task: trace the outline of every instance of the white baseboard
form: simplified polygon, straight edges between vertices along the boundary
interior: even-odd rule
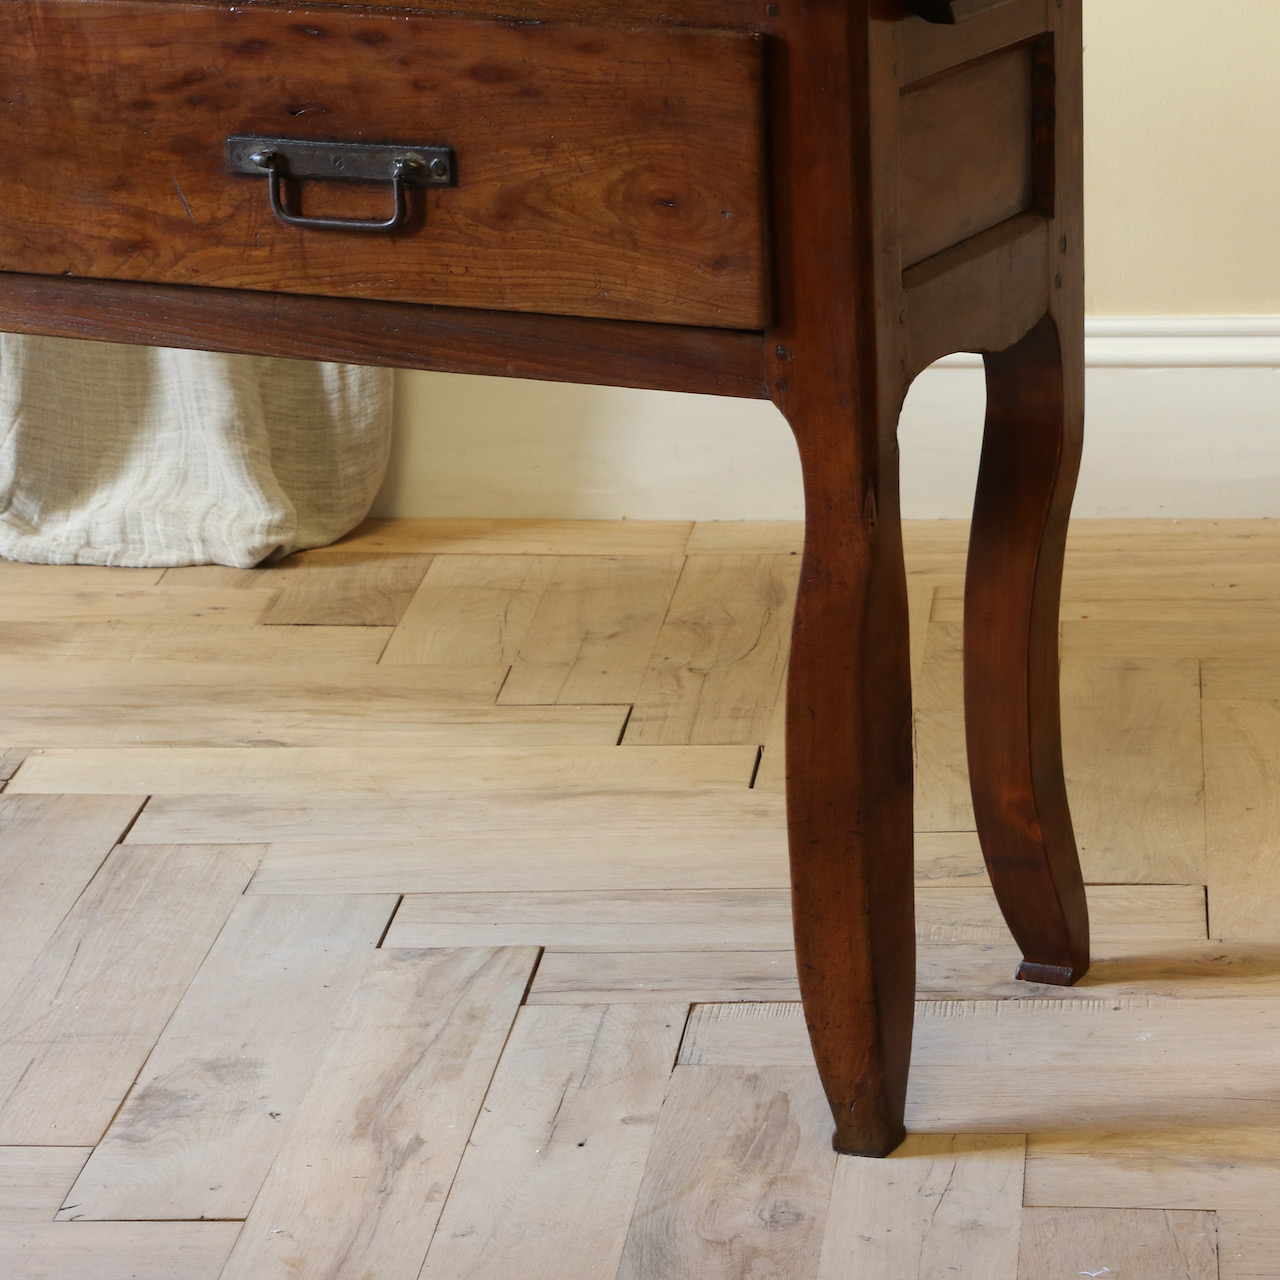
[[[401,374],[393,465],[375,510],[385,515],[486,516],[621,519],[796,519],[803,513],[798,464],[788,428],[770,404],[674,394],[417,373]],[[1092,318],[1087,325],[1088,427],[1075,513],[1082,517],[1280,518],[1280,317]],[[979,357],[958,355],[921,374],[908,399],[901,427],[904,515],[916,518],[964,517],[970,508],[981,438],[984,391]]]

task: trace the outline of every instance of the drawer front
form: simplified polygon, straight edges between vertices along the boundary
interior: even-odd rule
[[[761,40],[745,32],[527,24],[348,9],[231,8],[149,0],[4,0],[0,19],[0,270],[267,290],[750,329],[767,323],[767,274],[762,193],[763,107]],[[456,186],[410,188],[406,223],[391,234],[288,227],[271,213],[267,179],[229,174],[225,140],[244,134],[303,140],[449,146],[456,160]],[[381,218],[391,212],[390,186],[351,182],[286,183],[287,199],[308,216]]]

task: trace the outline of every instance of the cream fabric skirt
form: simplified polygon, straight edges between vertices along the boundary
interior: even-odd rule
[[[0,334],[0,557],[37,563],[160,567],[209,563],[245,567],[337,539],[364,519],[381,482],[388,456],[391,424],[391,372],[349,366]]]

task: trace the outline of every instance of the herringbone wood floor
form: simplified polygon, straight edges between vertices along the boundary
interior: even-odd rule
[[[1071,992],[1012,983],[1015,957],[987,888],[966,793],[959,671],[964,526],[920,523],[909,530],[918,753],[920,993],[907,1148],[888,1162],[836,1159],[802,1031],[788,934],[779,706],[797,561],[796,526],[474,521],[372,523],[343,543],[261,571],[0,567],[0,759],[10,780],[0,802],[0,1273],[10,1280],[738,1280],[1218,1280],[1280,1278],[1280,911],[1280,531],[1268,523],[1084,522],[1073,533],[1062,623],[1067,766],[1098,941],[1093,973]]]

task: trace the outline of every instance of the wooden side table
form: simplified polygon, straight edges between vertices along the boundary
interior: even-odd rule
[[[0,10],[0,152],[0,304],[10,331],[773,399],[793,428],[803,464],[808,526],[787,696],[788,802],[799,970],[810,1033],[843,1152],[883,1156],[901,1140],[914,999],[910,686],[895,426],[909,382],[934,359],[961,349],[986,354],[989,408],[969,558],[965,613],[966,718],[976,819],[997,897],[1025,957],[1020,977],[1070,984],[1088,967],[1087,916],[1059,758],[1056,622],[1065,531],[1081,443],[1083,362],[1079,0],[450,0],[435,13],[420,0],[379,0],[375,9],[143,0],[8,0]]]

